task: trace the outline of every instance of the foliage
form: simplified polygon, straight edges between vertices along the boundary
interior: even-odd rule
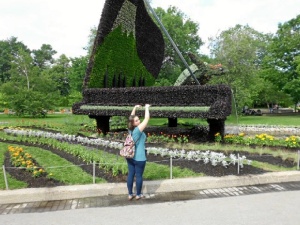
[[[18,41],[16,37],[10,37],[9,39],[0,41],[0,47],[1,51],[0,58],[0,85],[10,80],[11,78],[11,71],[12,65],[11,63],[16,56],[17,56],[20,49],[25,52],[29,54],[31,52],[30,51],[27,46],[22,43],[23,42]]]
[[[57,98],[56,93],[51,90],[51,86],[48,86],[51,82],[44,78],[44,81],[40,83],[40,85],[28,90],[28,89],[23,87],[17,82],[8,82],[2,86],[3,93],[6,94],[4,98],[9,105],[9,108],[15,112],[17,116],[23,116],[28,115],[34,117],[38,117],[42,116],[43,117],[46,115],[47,111],[51,109],[55,104],[55,99]],[[35,79],[33,83],[40,81],[40,77]],[[44,88],[43,91],[39,88]],[[16,86],[19,84],[21,86]]]
[[[233,144],[249,145],[270,146],[281,146],[285,147],[292,148],[300,147],[300,137],[295,136],[293,135],[284,139],[285,138],[277,138],[271,135],[269,135],[265,133],[258,134],[253,137],[249,136],[247,138],[245,133],[241,133],[237,135],[233,134],[226,134],[223,139],[224,143]],[[215,137],[215,141],[219,143],[221,140],[220,134],[216,134]]]
[[[261,58],[265,55],[266,41],[268,40],[268,36],[262,34],[247,26],[236,25],[236,26],[227,30],[222,32],[219,36],[211,40],[211,46],[212,52],[216,60],[222,64],[228,71],[222,76],[213,78],[210,83],[220,83],[229,85],[232,88],[238,109],[238,112],[241,112],[241,108],[245,105],[252,105],[254,99],[264,87],[263,80],[258,76],[258,72],[261,65]]]
[[[187,55],[190,52],[197,54],[200,48],[203,43],[201,39],[198,34],[199,28],[199,24],[193,21],[179,9],[173,6],[169,6],[167,10],[165,10],[159,7],[154,10],[158,16],[171,37],[181,52],[187,62],[190,63],[190,61]],[[158,77],[159,80],[163,79],[168,79],[173,85],[180,74],[186,67],[177,54],[174,48],[168,38],[164,34],[165,46],[165,59],[162,68]]]
[[[53,57],[57,52],[54,50],[53,50],[51,45],[47,44],[43,44],[40,49],[34,50],[32,52],[34,60],[34,64],[41,69],[44,69],[48,67],[55,62]]]
[[[15,112],[19,116],[29,115],[34,117],[39,116],[45,116],[46,111],[50,109],[54,106],[57,97],[54,85],[51,79],[41,74],[39,68],[34,65],[34,61],[29,52],[29,51],[23,48],[19,48],[18,50],[14,52],[10,66],[9,75],[10,73],[10,79],[1,85],[2,100],[5,104],[6,101],[6,106]]]
[[[43,70],[43,75],[47,77],[53,81],[53,87],[59,92],[61,96],[68,96],[70,92],[70,82],[69,78],[70,70],[71,67],[70,60],[67,56],[63,54],[57,59],[52,67],[47,70]]]
[[[83,81],[85,76],[86,71],[88,62],[88,56],[80,56],[82,57],[78,57],[72,58],[70,59],[72,65],[69,72],[69,77],[71,92],[82,92],[83,85]]]
[[[189,139],[188,141],[189,136],[187,135],[171,135],[165,134],[162,132],[158,135],[154,133],[152,135],[151,133],[147,133],[147,142],[150,143],[170,143],[175,142],[181,144],[183,144],[188,143]]]
[[[297,60],[297,55],[299,58],[300,52],[299,53],[300,45],[300,14],[296,17],[282,24],[279,24],[278,29],[275,35],[274,34],[272,40],[268,48],[268,53],[264,60],[264,78],[272,82],[279,90],[283,91],[291,96],[295,104],[300,101],[300,90],[299,92],[300,76],[299,71],[297,71],[297,68],[300,64],[299,60]]]
[[[111,117],[110,121],[110,125],[111,129],[127,129],[127,117],[123,116],[115,116]]]
[[[140,79],[145,80],[145,86],[151,86],[154,82],[154,78],[147,70],[144,66],[139,57],[137,52],[136,45],[136,41],[132,33],[128,36],[127,33],[123,33],[121,25],[105,37],[103,44],[99,46],[95,54],[95,61],[94,66],[91,73],[89,83],[89,88],[116,87],[124,87],[125,82],[127,87],[134,86],[141,86]],[[117,78],[118,82],[115,82]]]
[[[54,148],[61,150],[80,158],[84,161],[88,163],[95,161],[99,167],[107,171],[111,171],[114,176],[121,174],[125,175],[128,171],[127,164],[123,157],[117,157],[115,154],[111,154],[101,150],[87,150],[84,146],[71,144],[65,142],[74,138],[74,136],[72,136],[57,134],[49,135],[49,133],[42,132],[26,131],[19,130],[14,133],[19,135],[17,137],[6,135],[0,132],[0,139],[5,140],[13,140],[18,142],[25,141],[35,144],[39,144],[51,146]],[[39,164],[47,164],[48,167],[53,166],[58,166],[62,173],[55,172],[55,168],[49,168],[50,172],[54,171],[53,177],[66,183],[70,183],[70,180],[77,176],[79,181],[83,182],[89,182],[77,175],[79,173],[74,171],[66,172],[70,168],[61,168],[65,160],[61,159],[57,155],[55,159],[53,153],[45,153],[48,151],[40,151],[36,148],[31,148],[32,155],[36,154],[41,163]],[[159,165],[155,163],[148,163],[144,175],[145,179],[161,179],[169,177],[169,167],[164,165]],[[174,177],[185,177],[199,175],[188,169],[182,169],[175,166],[173,170]],[[77,137],[79,142],[83,144],[95,145],[95,140],[85,138]],[[111,141],[105,141],[106,146],[113,148],[121,149],[122,144]],[[27,133],[29,137],[21,135],[23,134]],[[59,141],[54,139],[59,137]],[[65,175],[68,174],[69,178]],[[36,134],[39,137],[35,137]],[[72,172],[73,175],[69,174]]]
[[[9,175],[11,174],[6,173],[6,176],[8,184],[10,189],[21,188],[25,188],[29,185],[27,183],[17,180],[14,178]],[[1,166],[4,165],[5,156],[5,152],[6,154],[8,148],[8,144],[5,144],[0,142],[0,164]],[[2,167],[0,170],[0,191],[2,188],[2,190],[6,188],[5,181],[4,182],[4,177]]]
[[[291,136],[286,138],[285,140],[287,147],[292,148],[300,147],[300,137],[297,137],[293,135]]]
[[[218,143],[222,141],[222,137],[220,133],[217,133],[213,136],[215,136],[215,142],[219,142]]]
[[[40,167],[34,163],[32,156],[28,153],[21,147],[9,146],[8,149],[9,150],[11,163],[16,167],[23,168],[30,172],[31,172],[33,177],[37,177],[42,176],[45,172],[46,171],[42,168],[38,168]]]

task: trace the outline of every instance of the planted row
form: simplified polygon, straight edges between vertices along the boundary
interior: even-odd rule
[[[93,177],[89,174],[82,170],[79,166],[72,163],[68,161],[49,151],[42,149],[42,148],[23,146],[21,144],[17,146],[10,145],[10,149],[14,148],[19,153],[21,148],[25,154],[32,156],[35,160],[38,165],[40,165],[33,168],[38,170],[42,168],[47,175],[47,179],[53,179],[61,183],[66,184],[89,184],[93,182]],[[102,183],[106,181],[101,178],[96,178],[96,183]],[[6,147],[6,152],[9,146],[8,144],[1,144],[8,147]],[[14,139],[12,137],[11,141]],[[18,169],[18,167],[15,168]]]
[[[3,171],[2,169],[2,165],[4,165],[5,155],[5,154],[7,151],[9,145],[0,142],[0,163],[1,167],[0,172],[0,189],[2,189],[2,190],[6,188]],[[7,181],[10,189],[22,188],[26,188],[28,185],[27,183],[20,181],[16,179],[11,176],[9,175],[11,174],[6,174]]]
[[[34,163],[34,158],[33,160],[32,155],[25,151],[24,150],[22,147],[14,146],[9,146],[8,148],[10,155],[10,160],[13,166],[25,169],[30,172],[32,173],[33,177],[38,177],[45,173],[45,170]],[[49,174],[50,177],[53,174]]]
[[[296,136],[293,135],[285,138],[277,138],[271,135],[265,134],[265,133],[254,135],[256,136],[248,136],[247,137],[245,133],[241,133],[237,135],[233,134],[229,134],[225,135],[223,139],[224,143],[235,144],[241,144],[249,146],[249,145],[270,146],[281,146],[289,148],[295,148],[300,147],[300,137]],[[222,138],[220,134],[221,133],[216,133],[215,136],[215,141],[218,142],[222,142]]]
[[[99,167],[107,171],[111,171],[113,175],[121,174],[126,175],[128,171],[127,164],[125,160],[117,155],[108,153],[104,151],[100,150],[91,149],[89,150],[84,146],[66,143],[58,141],[52,138],[35,137],[17,136],[13,136],[0,132],[0,138],[3,140],[12,140],[20,142],[28,142],[36,144],[45,145],[45,144],[54,148],[64,151],[77,157],[88,163],[96,162]],[[170,171],[169,166],[161,165],[154,163],[149,162],[146,167],[144,175],[145,179],[153,180],[158,179],[164,179],[169,177]],[[188,169],[182,169],[178,167],[173,167],[173,177],[182,177],[199,176],[204,174],[195,173]]]
[[[246,162],[251,165],[251,161],[247,160],[245,156],[237,157],[237,155],[231,154],[230,156],[226,156],[222,153],[209,152],[209,154],[205,151],[206,152],[194,151],[187,151],[183,150],[179,151],[166,148],[148,147],[147,149],[149,154],[161,155],[162,157],[166,156],[183,159],[198,161],[196,162],[202,161],[206,164],[210,162],[214,166],[218,165],[222,165],[226,167],[230,164],[234,165],[239,162],[241,166]],[[123,148],[123,143],[115,141],[105,140],[100,138],[94,139],[78,137],[74,135],[68,135],[66,134],[62,135],[57,133],[53,134],[49,132],[38,131],[26,130],[19,130],[5,129],[4,131],[11,134],[32,137],[39,137],[54,138],[60,140],[73,141],[86,144],[112,148],[119,149]],[[97,161],[102,162],[103,158],[100,154],[93,156],[94,153],[90,153],[89,152],[90,156],[86,156],[87,162]],[[119,169],[117,165],[116,167],[118,169],[123,172],[125,170],[124,165],[121,165]],[[79,154],[77,152],[73,153],[69,152],[72,154],[77,156]],[[72,150],[67,151],[78,151],[72,148]],[[114,169],[114,173],[117,173],[116,169]],[[81,150],[85,152],[85,149]],[[87,154],[86,152],[81,154]]]

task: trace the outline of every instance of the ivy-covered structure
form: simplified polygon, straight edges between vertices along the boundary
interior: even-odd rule
[[[164,55],[164,40],[161,32],[148,14],[143,0],[106,0],[100,21],[96,37],[83,84],[83,100],[73,105],[73,113],[87,115],[91,118],[95,118],[97,122],[97,128],[104,133],[109,132],[109,120],[111,116],[129,116],[133,106],[137,104],[151,104],[151,117],[164,117],[169,119],[169,126],[177,126],[177,118],[206,118],[210,127],[209,138],[214,140],[214,134],[218,132],[224,135],[224,123],[227,117],[231,112],[231,91],[229,87],[224,85],[208,86],[205,85],[201,86],[191,85],[172,87],[152,87],[159,72],[161,67]]]
[[[160,70],[164,55],[164,40],[161,32],[148,14],[145,7],[143,0],[106,0],[100,21],[91,56],[89,62],[84,82],[84,89],[93,88],[135,87],[144,86],[152,86]]]

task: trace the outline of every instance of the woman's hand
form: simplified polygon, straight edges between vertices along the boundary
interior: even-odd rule
[[[145,108],[148,108],[152,105],[149,104],[145,104]]]
[[[141,107],[141,105],[136,105],[133,107],[137,108]]]

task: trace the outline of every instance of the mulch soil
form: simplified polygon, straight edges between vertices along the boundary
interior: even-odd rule
[[[262,174],[268,172],[268,171],[248,165],[244,165],[244,167],[239,169],[239,174],[237,174],[237,165],[231,165],[226,168],[220,165],[216,166],[213,166],[209,163],[205,165],[202,161],[200,162],[191,161],[180,159],[174,159],[171,165],[189,169],[197,173],[203,173],[207,176],[213,176],[217,177],[229,175],[239,175]],[[201,143],[206,142],[207,130],[206,128],[195,128],[191,129],[183,128],[172,128],[150,127],[144,132],[159,134],[162,132],[165,134],[185,135],[189,135],[189,141],[192,142]],[[46,178],[46,175],[37,178],[33,178],[31,173],[24,170],[7,169],[7,172],[12,176],[19,180],[27,182],[29,187],[50,187],[64,185],[64,184],[53,179]],[[9,141],[10,142],[4,141],[7,143],[39,147],[52,152],[67,160],[75,165],[84,165],[80,167],[88,173],[92,175],[93,173],[93,167],[77,157],[58,149],[52,148],[46,145],[38,145],[21,142]],[[279,157],[275,157],[263,154],[262,156],[254,155],[247,152],[240,152],[240,156],[245,155],[250,160],[254,160],[284,167],[292,167],[296,164],[290,159],[283,160]],[[97,177],[100,177],[104,179],[108,182],[126,182],[126,175],[119,174],[118,176],[113,176],[112,173],[106,171],[96,166],[95,172]],[[150,154],[147,157],[148,162],[154,162],[165,165],[170,165],[170,159],[166,157],[157,156]],[[9,158],[9,153],[6,153],[5,167],[12,167]],[[119,151],[115,149],[106,148],[105,151],[118,155]],[[91,150],[98,147],[96,146],[85,146]],[[151,146],[155,146],[162,147],[162,144],[151,144]],[[226,154],[234,153],[232,154],[238,154],[234,151],[228,152]],[[127,131],[118,131],[122,133]]]

